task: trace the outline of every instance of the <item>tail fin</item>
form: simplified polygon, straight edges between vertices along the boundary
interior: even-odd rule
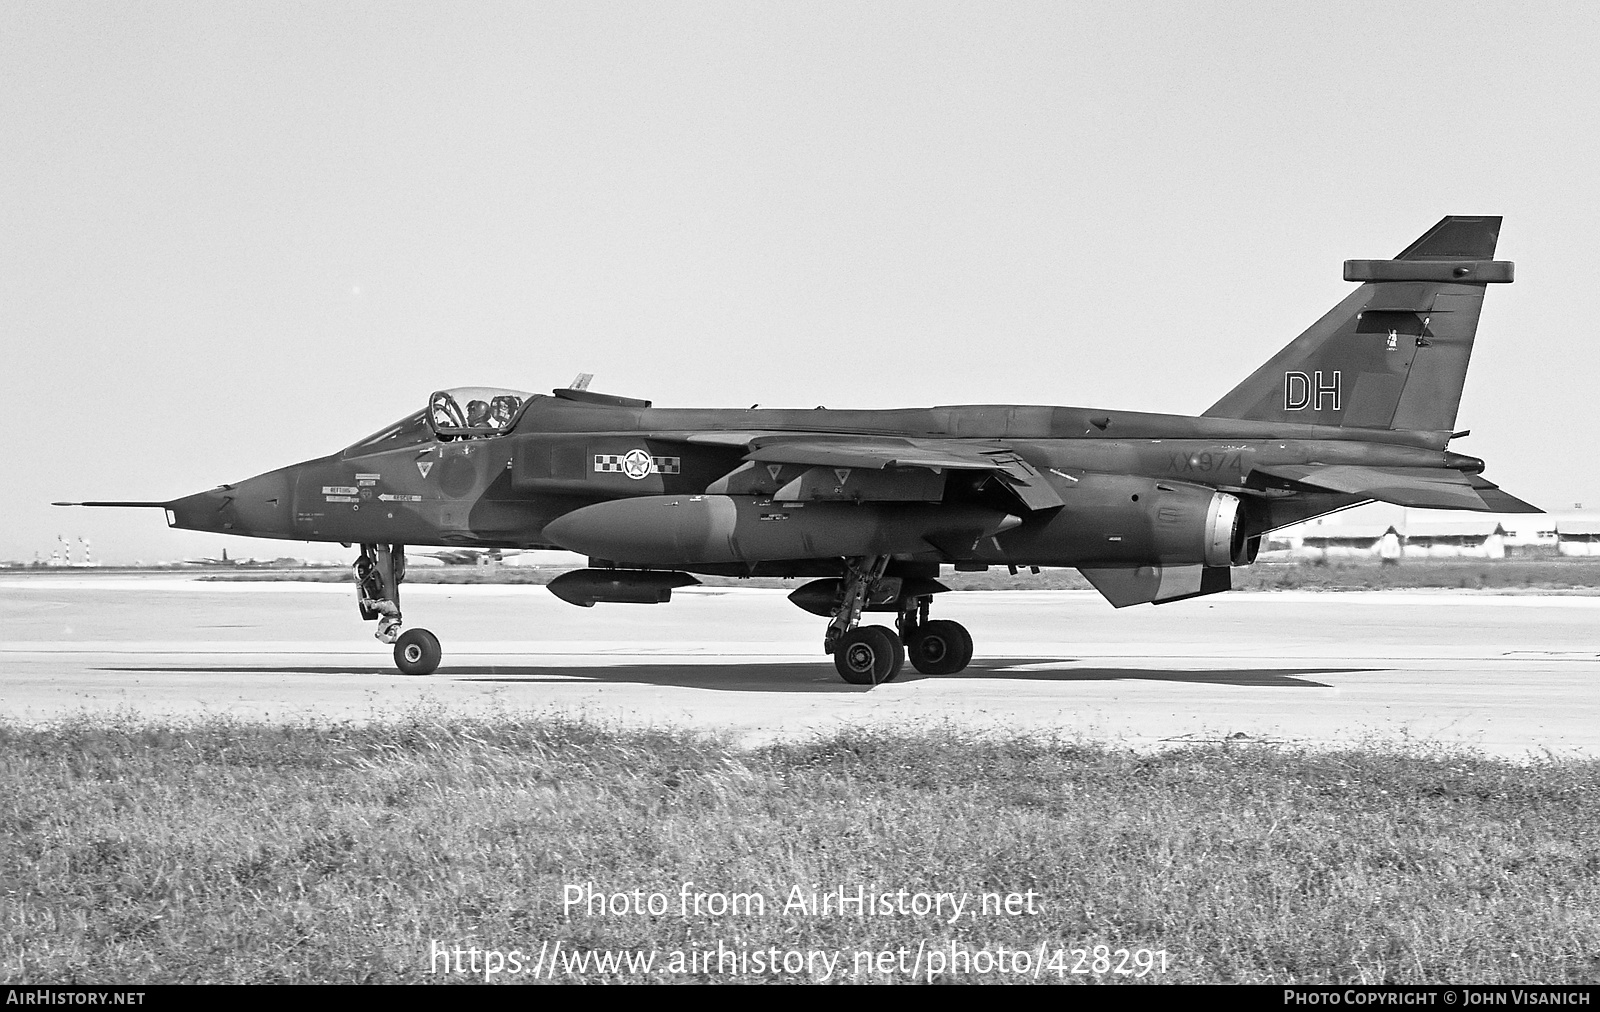
[[[1453,429],[1487,283],[1512,281],[1513,264],[1493,259],[1502,218],[1447,216],[1391,261],[1345,261],[1345,280],[1363,282],[1360,287],[1205,412],[1205,416],[1369,428],[1419,430],[1448,433]]]

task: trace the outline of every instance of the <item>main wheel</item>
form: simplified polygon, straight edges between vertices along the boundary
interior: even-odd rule
[[[411,629],[403,633],[395,643],[394,654],[395,662],[401,673],[409,675],[428,675],[436,670],[442,658],[442,650],[438,639],[430,632],[424,629]]]
[[[904,649],[897,636],[887,628],[880,626],[860,626],[842,635],[835,648],[834,658],[837,671],[844,680],[852,684],[873,685],[891,681],[897,676],[904,660]]]
[[[973,641],[967,630],[957,622],[946,620],[934,620],[920,626],[913,632],[907,644],[910,661],[919,672],[934,675],[952,674],[963,670],[970,662],[973,651]]]

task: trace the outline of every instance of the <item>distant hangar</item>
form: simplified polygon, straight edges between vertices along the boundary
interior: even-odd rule
[[[1455,558],[1503,559],[1509,557],[1600,556],[1600,510],[1537,514],[1493,514],[1409,509],[1395,519],[1370,520],[1357,518],[1359,511],[1294,525],[1274,532],[1263,543],[1260,559],[1323,561],[1372,558],[1395,562],[1414,559]]]

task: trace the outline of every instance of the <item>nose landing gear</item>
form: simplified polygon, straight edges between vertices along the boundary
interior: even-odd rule
[[[374,637],[386,644],[394,644],[395,664],[402,673],[410,675],[427,675],[436,670],[443,655],[438,639],[426,629],[414,629],[401,633],[402,618],[399,603],[399,586],[405,575],[404,546],[395,544],[361,544],[361,553],[354,565],[360,613],[364,620],[379,622]]]

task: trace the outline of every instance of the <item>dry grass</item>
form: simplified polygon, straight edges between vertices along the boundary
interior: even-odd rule
[[[390,724],[330,727],[253,725],[220,719],[184,725],[80,719],[39,730],[0,725],[0,979],[16,982],[394,982],[430,980],[430,943],[535,953],[545,941],[577,949],[768,948],[840,952],[906,946],[1154,948],[1168,953],[1168,981],[1579,982],[1600,974],[1600,763],[1552,762],[1525,767],[1463,754],[1356,751],[1320,755],[1261,747],[1203,747],[1143,756],[1091,744],[966,737],[948,729],[910,737],[861,732],[749,751],[688,734],[613,731],[582,723],[509,717],[483,722],[423,714]],[[778,912],[790,887],[857,886],[892,891],[1040,893],[1039,914],[972,918],[803,916]],[[566,916],[563,887],[592,881],[605,891],[658,891],[673,898],[670,915]],[[703,891],[763,893],[767,915],[679,916],[682,883]],[[657,979],[740,979],[739,973],[687,972]],[[808,972],[744,974],[744,979],[817,979]]]

